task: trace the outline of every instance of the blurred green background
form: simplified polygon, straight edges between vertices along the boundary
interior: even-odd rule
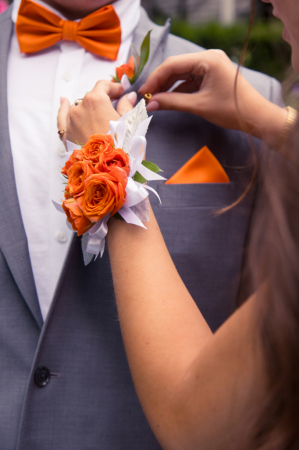
[[[168,9],[163,4],[163,8],[159,7],[159,3],[152,0],[142,0],[142,4],[148,12],[154,22],[160,24],[164,23],[168,15],[167,10],[172,13],[172,25],[171,32],[176,35],[191,41],[207,49],[216,48],[221,49],[226,52],[233,61],[238,62],[240,56],[244,45],[248,29],[249,20],[250,0],[243,6],[244,14],[237,15],[233,23],[227,25],[223,24],[217,15],[217,9],[215,8],[215,17],[213,21],[193,23],[191,13],[188,17],[188,3],[177,0],[168,1]],[[290,60],[291,52],[290,47],[282,38],[282,31],[283,27],[281,22],[273,17],[271,13],[271,5],[262,3],[260,0],[256,1],[255,12],[255,22],[252,31],[245,62],[246,67],[263,72],[276,78],[282,81],[285,77],[290,65]],[[208,8],[207,4],[203,4],[202,8]],[[185,11],[181,8],[184,3]],[[193,5],[189,3],[189,9]]]
[[[255,23],[252,31],[244,65],[249,68],[263,72],[275,77],[280,80],[284,78],[287,70],[290,64],[290,48],[288,44],[284,42],[281,36],[282,30],[281,22],[277,20],[271,20],[265,21],[258,19]],[[182,20],[174,20],[172,24],[172,33],[189,40],[207,49],[215,48],[224,50],[233,61],[238,62],[245,42],[248,26],[248,22],[241,21],[229,26],[225,26],[215,22],[202,24],[198,25],[190,24]]]

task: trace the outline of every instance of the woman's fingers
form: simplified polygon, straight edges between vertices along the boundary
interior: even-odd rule
[[[153,94],[161,91],[162,87],[165,90],[165,86],[169,86],[169,82],[174,82],[181,79],[186,80],[195,78],[202,75],[198,73],[200,65],[200,61],[203,59],[202,55],[203,53],[190,54],[167,58],[149,77],[145,83],[140,89],[139,92],[143,95],[149,92]]]
[[[192,102],[190,102],[190,94],[173,92],[168,93],[160,93],[153,96],[151,101],[148,103],[147,108],[148,112],[159,110],[171,110],[187,112],[198,114],[200,113],[200,108],[199,101],[195,101],[195,95],[192,95]]]
[[[173,90],[173,92],[186,93],[194,93],[199,91],[200,89],[203,78],[199,78],[195,80],[189,80],[182,83],[177,87]]]
[[[68,118],[68,114],[70,107],[70,103],[68,99],[66,98],[61,97],[60,104],[61,102],[60,107],[58,112],[57,121],[57,126],[58,130],[62,131],[66,129],[67,127]],[[62,140],[65,145],[66,138],[65,140],[65,137],[66,133],[64,133],[62,137]]]
[[[137,100],[137,96],[136,92],[132,92],[122,97],[119,101],[116,109],[117,111],[121,116],[126,113],[130,111],[134,108],[135,105]]]

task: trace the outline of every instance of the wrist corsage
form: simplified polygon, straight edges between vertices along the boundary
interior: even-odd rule
[[[152,30],[150,30],[145,37],[141,45],[140,52],[139,54],[136,49],[132,43],[132,55],[127,63],[120,66],[116,68],[116,74],[112,77],[112,81],[117,83],[121,83],[125,91],[138,79],[142,72],[147,62],[149,57],[150,47],[150,35]]]
[[[145,228],[143,221],[148,221],[149,215],[148,190],[153,191],[160,200],[156,190],[142,183],[153,180],[166,180],[158,174],[161,170],[156,164],[144,160],[147,142],[145,137],[152,117],[148,117],[144,99],[137,106],[118,120],[110,122],[110,132],[106,135],[93,135],[86,144],[81,147],[67,140],[67,153],[68,159],[61,172],[65,185],[64,198],[61,203],[53,202],[57,209],[66,214],[68,227],[82,237],[82,247],[85,266],[99,255],[102,256],[105,248],[105,240],[108,230],[108,219],[113,216],[135,225]]]

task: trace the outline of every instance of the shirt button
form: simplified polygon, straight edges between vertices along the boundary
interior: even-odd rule
[[[58,242],[63,243],[65,243],[67,241],[67,237],[65,233],[62,231],[61,231],[56,234],[56,235]]]
[[[67,82],[72,80],[72,76],[71,73],[66,71],[67,72],[64,72],[62,76],[65,81],[67,81]]]
[[[50,379],[50,372],[48,368],[44,367],[39,367],[36,371],[34,375],[34,380],[35,384],[39,387],[44,387],[49,383]]]
[[[57,151],[58,156],[63,157],[65,156],[66,152],[66,150],[64,146],[62,145],[60,146],[59,147]]]

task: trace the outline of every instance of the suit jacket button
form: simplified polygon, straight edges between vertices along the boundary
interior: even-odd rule
[[[39,367],[36,371],[34,375],[34,380],[36,385],[40,387],[45,387],[48,383],[50,380],[50,372],[48,368],[44,367]]]

